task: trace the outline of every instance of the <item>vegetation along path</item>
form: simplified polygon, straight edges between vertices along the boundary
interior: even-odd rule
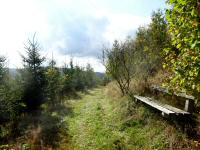
[[[82,150],[88,149],[89,150],[102,149],[106,150],[121,149],[159,149],[186,148],[190,148],[194,146],[191,143],[185,136],[185,135],[176,130],[173,126],[169,125],[162,117],[151,112],[147,109],[142,106],[137,106],[137,108],[133,102],[131,109],[130,107],[130,100],[127,98],[119,98],[113,96],[109,96],[105,93],[113,93],[107,88],[99,88],[93,90],[82,96],[81,100],[69,100],[74,112],[73,115],[65,117],[65,122],[68,123],[69,134],[71,137],[71,141],[73,149]]]

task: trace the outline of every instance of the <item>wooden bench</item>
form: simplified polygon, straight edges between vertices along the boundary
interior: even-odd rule
[[[178,116],[176,115],[190,115],[190,113],[188,112],[177,108],[166,104],[163,104],[150,98],[146,97],[138,96],[139,95],[134,95],[134,97],[135,99],[140,101],[160,111],[161,111],[163,116],[166,115],[170,115],[170,116],[174,115]]]
[[[186,100],[185,101],[184,109],[187,113],[188,112],[192,113],[194,111],[194,107],[195,99],[193,96],[189,95],[187,95],[187,94],[183,92],[184,93],[179,93],[173,92],[175,93],[170,93],[168,89],[166,87],[166,89],[156,85],[152,85],[154,86],[151,86],[151,89],[155,91],[162,92],[160,93],[165,93],[171,95],[173,95],[179,97],[181,97]]]

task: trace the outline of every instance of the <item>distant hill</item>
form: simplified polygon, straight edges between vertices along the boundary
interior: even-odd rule
[[[15,77],[18,73],[18,69],[14,68],[9,68],[9,74],[13,77]]]
[[[102,79],[105,75],[105,73],[99,72],[95,72],[98,77]]]

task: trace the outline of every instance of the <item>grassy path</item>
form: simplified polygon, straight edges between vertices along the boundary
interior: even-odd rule
[[[119,98],[115,98],[107,96],[104,88],[99,88],[91,91],[87,94],[82,94],[80,100],[70,100],[69,103],[73,110],[73,115],[65,117],[65,121],[68,125],[68,133],[71,137],[72,148],[76,150],[141,150],[146,149],[144,150],[158,149],[156,150],[171,149],[175,148],[178,149],[191,148],[191,146],[185,138],[185,136],[180,133],[172,126],[167,123],[163,118],[156,114],[151,112],[143,106],[137,106],[133,104],[132,112],[128,112],[128,101],[126,97],[125,99]]]
[[[114,105],[111,105],[109,100],[108,99],[105,95],[103,89],[96,89],[92,91],[91,91],[85,96],[84,96],[82,100],[78,101],[74,101],[73,100],[72,105],[74,108],[74,117],[70,118],[69,121],[69,131],[72,136],[73,134],[72,141],[74,149],[111,149],[116,148],[119,146],[117,142],[118,142],[118,137],[120,137],[119,132],[116,131],[119,129],[119,114],[115,113],[115,110]]]
[[[94,89],[86,93],[79,93],[76,97],[69,100],[68,99],[62,104],[57,105],[51,108],[51,109],[45,106],[42,111],[31,116],[30,114],[24,117],[24,118],[20,123],[18,128],[21,128],[19,138],[14,142],[9,143],[13,149],[20,149],[25,146],[27,150],[31,149],[40,150],[40,149],[45,150],[53,149],[58,150],[113,150],[151,150],[158,149],[156,150],[171,149],[198,149],[198,145],[186,137],[186,135],[180,132],[166,121],[163,117],[156,113],[151,111],[142,105],[136,104],[132,101],[129,101],[127,97],[121,98],[110,95],[117,95],[115,90],[106,87]]]

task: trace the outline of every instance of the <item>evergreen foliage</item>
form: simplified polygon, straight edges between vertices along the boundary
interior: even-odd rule
[[[46,97],[47,101],[51,103],[53,105],[54,105],[58,102],[61,97],[60,98],[61,86],[61,75],[59,69],[55,66],[56,64],[56,62],[52,59],[50,62],[48,67],[45,73],[46,85],[45,89]]]
[[[23,107],[23,103],[21,101],[21,93],[20,86],[17,84],[17,80],[12,79],[9,74],[8,70],[6,67],[6,58],[4,57],[0,57],[0,95],[0,122],[4,122],[16,120],[17,116],[18,118],[19,113]]]
[[[44,63],[45,58],[40,56],[40,49],[39,45],[37,41],[35,41],[35,35],[32,40],[33,41],[29,40],[28,41],[27,45],[25,45],[26,53],[28,55],[24,56],[22,55],[23,62],[24,68],[25,69],[21,70],[21,75],[23,90],[23,94],[22,98],[27,107],[28,110],[36,109],[37,108],[43,103],[44,99],[44,90],[45,82],[44,69],[42,66],[43,61]]]

